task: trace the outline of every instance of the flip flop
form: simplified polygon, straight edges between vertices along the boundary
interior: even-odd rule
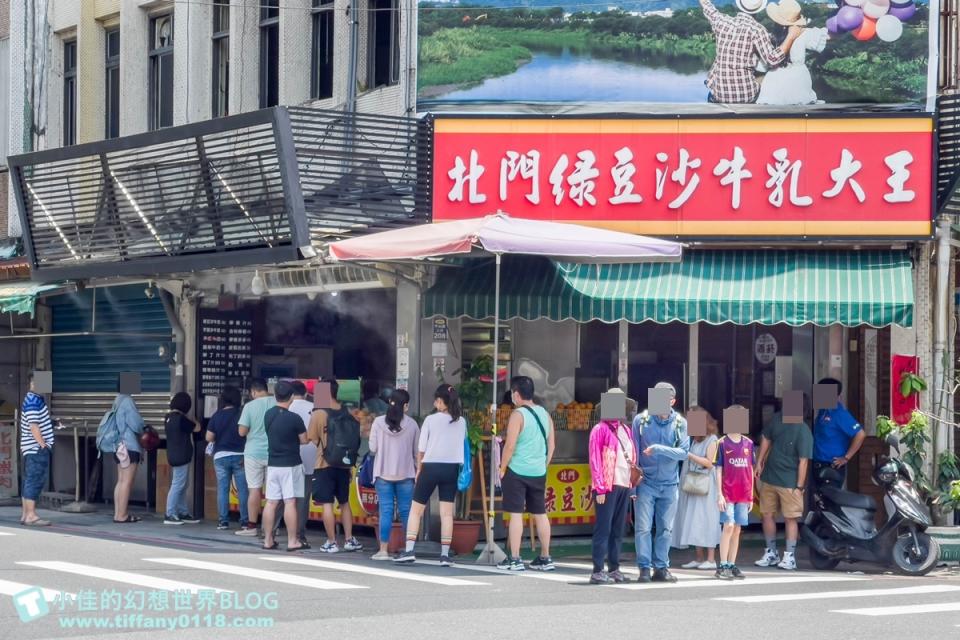
[[[289,547],[285,550],[288,552],[295,552],[304,550],[310,547],[303,545],[302,544],[299,546],[291,548]]]
[[[275,541],[274,541],[272,545],[268,546],[264,545],[262,545],[262,549],[265,550],[274,550],[278,549],[279,545],[279,543]]]
[[[113,522],[116,523],[135,523],[143,521],[141,518],[133,515],[128,515],[127,519],[122,520],[118,520],[114,519]]]
[[[25,526],[38,527],[42,527],[51,526],[51,522],[41,519],[30,521],[23,521],[23,525]]]

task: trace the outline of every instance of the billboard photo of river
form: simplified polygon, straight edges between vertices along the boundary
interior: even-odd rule
[[[621,102],[674,104],[751,103],[783,108],[819,104],[892,104],[922,107],[927,103],[931,41],[928,24],[933,7],[920,0],[837,0],[825,4],[792,0],[638,0],[606,4],[596,3],[553,6],[558,0],[456,0],[420,3],[418,89],[420,108],[429,110],[431,104],[508,102],[543,103]]]

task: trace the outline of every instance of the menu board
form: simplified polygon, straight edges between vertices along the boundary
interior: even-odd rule
[[[242,388],[252,375],[252,349],[253,323],[251,315],[243,311],[219,311],[215,309],[199,309],[198,314],[198,352],[199,356],[198,369],[199,378],[197,387],[201,397],[218,396],[222,391],[225,385],[230,384]]]

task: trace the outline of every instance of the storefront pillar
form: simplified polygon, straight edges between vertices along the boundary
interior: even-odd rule
[[[699,402],[698,393],[699,371],[699,335],[700,323],[694,323],[689,326],[688,338],[689,342],[688,353],[687,386],[687,406],[698,406]]]
[[[629,323],[625,320],[620,320],[618,324],[618,366],[617,385],[626,395],[628,392],[628,386],[629,378],[628,374],[629,366]]]
[[[421,396],[421,376],[430,372],[417,365],[421,362],[421,337],[422,297],[420,289],[416,284],[402,279],[397,279],[396,311],[397,361],[396,386],[407,390],[411,398],[411,407],[422,407]]]

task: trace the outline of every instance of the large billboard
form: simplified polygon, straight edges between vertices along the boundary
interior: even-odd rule
[[[439,104],[482,102],[563,103],[760,104],[776,110],[814,105],[887,104],[910,105],[930,110],[936,79],[936,29],[930,30],[930,16],[937,16],[937,0],[833,0],[826,2],[787,0],[614,0],[604,3],[575,0],[420,0],[418,90],[421,111]]]
[[[579,223],[644,234],[682,237],[821,238],[921,238],[931,234],[932,205],[933,121],[927,116],[872,117],[865,114],[857,117],[591,118],[499,118],[437,117],[434,122],[433,213],[435,221],[473,218],[501,210],[517,217]]]

